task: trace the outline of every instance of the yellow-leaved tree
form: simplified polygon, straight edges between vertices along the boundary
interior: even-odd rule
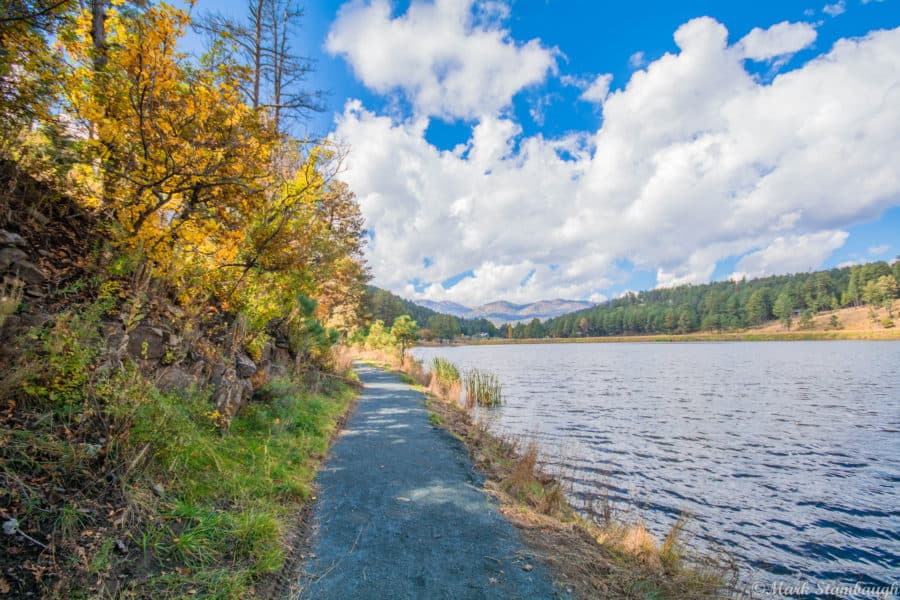
[[[278,131],[266,108],[248,106],[242,93],[250,73],[217,46],[197,64],[176,49],[190,18],[187,12],[163,3],[143,8],[109,6],[102,20],[102,44],[98,44],[96,13],[85,8],[58,37],[69,63],[65,87],[68,105],[86,132],[85,159],[77,176],[93,193],[91,204],[112,217],[115,243],[142,254],[159,274],[175,285],[183,301],[205,295],[215,298],[224,309],[246,314],[252,331],[262,331],[271,320],[317,320],[348,331],[357,325],[366,271],[362,260],[363,220],[351,191],[335,177],[341,160],[334,147],[301,143]],[[316,303],[312,314],[296,310],[299,295]]]

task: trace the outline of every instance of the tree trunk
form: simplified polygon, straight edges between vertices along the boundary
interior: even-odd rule
[[[253,52],[253,90],[251,99],[253,108],[258,109],[260,102],[260,90],[262,74],[262,53],[263,17],[262,13],[264,0],[251,0],[250,12],[254,27]]]

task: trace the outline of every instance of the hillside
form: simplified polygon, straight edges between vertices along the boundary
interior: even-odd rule
[[[537,335],[529,335],[525,327],[516,326],[513,337],[595,337],[652,334],[676,334],[733,331],[762,326],[775,319],[783,329],[801,327],[801,321],[820,322],[823,312],[845,308],[857,308],[851,313],[853,323],[861,323],[860,313],[867,315],[872,308],[877,312],[877,328],[890,323],[890,317],[885,307],[898,296],[900,273],[900,260],[890,264],[883,261],[843,268],[738,281],[715,282],[703,285],[690,285],[632,293],[589,309],[552,319],[543,325]]]
[[[420,329],[441,331],[441,337],[451,338],[461,333],[470,336],[485,334],[489,336],[494,336],[498,334],[498,330],[489,320],[482,318],[460,318],[449,312],[443,312],[411,302],[388,291],[374,286],[367,286],[365,298],[366,311],[370,321],[381,320],[387,326],[391,326],[396,318],[405,314],[410,316],[418,325]],[[426,337],[429,331],[425,331]]]
[[[290,565],[300,520],[332,434],[352,403],[356,381],[334,344],[361,325],[366,268],[363,260],[364,224],[354,194],[335,174],[336,148],[292,137],[276,112],[243,95],[248,69],[234,52],[211,52],[201,59],[177,52],[192,15],[177,7],[153,2],[132,4],[22,1],[2,4],[0,26],[0,382],[0,596],[12,598],[272,598],[282,570]]]
[[[887,310],[883,307],[876,310],[876,320],[872,319],[871,307],[865,306],[858,307],[848,307],[835,310],[824,311],[812,317],[811,324],[803,330],[817,332],[832,331],[836,330],[831,324],[832,315],[839,321],[839,330],[846,333],[882,331],[886,329],[881,322],[887,314]],[[774,319],[759,326],[751,328],[747,332],[768,334],[786,332],[785,325],[778,320]],[[900,300],[895,300],[890,311],[896,317],[900,317]],[[893,327],[897,332],[900,336],[900,329]],[[794,326],[791,330],[798,330]]]

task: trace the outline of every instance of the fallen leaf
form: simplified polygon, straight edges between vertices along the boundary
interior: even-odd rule
[[[531,564],[525,564],[522,566],[522,570],[528,572],[532,571],[533,567]]]

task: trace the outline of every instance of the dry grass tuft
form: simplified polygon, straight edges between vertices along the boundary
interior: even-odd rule
[[[354,356],[351,350],[347,346],[339,345],[335,345],[332,350],[335,372],[342,375],[347,376],[352,370]]]
[[[405,355],[401,365],[400,369],[412,379],[416,384],[426,388],[430,386],[432,378],[431,373],[425,371],[422,361],[414,359],[411,355]]]
[[[8,281],[4,280],[0,287],[0,329],[4,325],[6,318],[16,312],[22,300],[23,296],[24,285],[21,280]]]

